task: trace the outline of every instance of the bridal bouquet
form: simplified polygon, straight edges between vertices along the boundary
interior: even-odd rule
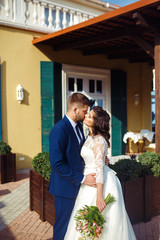
[[[99,239],[103,229],[103,225],[105,221],[104,216],[100,213],[99,209],[95,206],[89,206],[85,205],[82,209],[78,210],[74,218],[76,221],[76,230],[79,231],[82,237],[83,238],[79,238],[79,240],[83,239],[84,240],[91,240],[91,239],[95,240]],[[115,198],[109,193],[105,199],[105,201],[106,205],[111,203],[115,201]]]

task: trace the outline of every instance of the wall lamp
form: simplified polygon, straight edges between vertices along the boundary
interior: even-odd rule
[[[139,93],[135,93],[134,96],[134,103],[136,107],[138,105],[140,100]]]
[[[20,104],[24,99],[24,92],[23,87],[19,84],[17,88],[17,99],[19,102]]]

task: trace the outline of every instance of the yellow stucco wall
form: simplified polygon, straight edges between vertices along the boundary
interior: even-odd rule
[[[40,92],[40,60],[48,61],[48,58],[32,45],[33,36],[41,36],[39,34],[12,28],[8,28],[0,26],[0,47],[1,67],[2,105],[2,139],[12,147],[12,152],[16,152],[17,169],[32,167],[31,166],[32,157],[41,151],[41,125]],[[24,89],[24,101],[20,104],[16,99],[16,88],[20,83]],[[20,157],[24,157],[26,160],[19,160]]]
[[[41,151],[41,119],[40,96],[40,61],[55,61],[68,64],[102,68],[109,69],[117,69],[127,71],[127,125],[129,131],[139,131],[142,129],[151,129],[151,110],[150,96],[152,76],[151,67],[147,64],[129,63],[128,60],[108,60],[105,55],[93,56],[83,56],[80,52],[71,50],[61,52],[53,52],[52,48],[43,46],[38,48],[32,45],[32,40],[34,36],[40,36],[40,34],[23,30],[0,26],[0,52],[2,72],[1,80],[2,90],[2,132],[3,141],[7,142],[12,148],[12,152],[15,152],[17,157],[17,169],[26,168],[31,167],[31,163],[32,159],[37,153]],[[21,105],[16,99],[16,89],[19,84],[23,85],[25,98]],[[138,106],[134,106],[133,95],[138,92],[140,96],[140,103]],[[25,157],[24,161],[19,160],[20,157]]]

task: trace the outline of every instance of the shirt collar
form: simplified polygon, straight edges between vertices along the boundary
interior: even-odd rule
[[[77,124],[77,123],[72,120],[71,118],[66,115],[66,116],[70,122],[73,128],[75,128]]]

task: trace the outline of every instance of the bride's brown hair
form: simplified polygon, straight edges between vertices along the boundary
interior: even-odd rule
[[[110,141],[109,143],[110,136],[109,132],[110,128],[109,124],[110,118],[109,114],[101,107],[100,106],[96,106],[91,110],[93,110],[95,114],[94,117],[94,121],[92,130],[92,134],[95,135],[99,134],[103,136],[107,142],[108,143],[108,147],[110,147]]]

